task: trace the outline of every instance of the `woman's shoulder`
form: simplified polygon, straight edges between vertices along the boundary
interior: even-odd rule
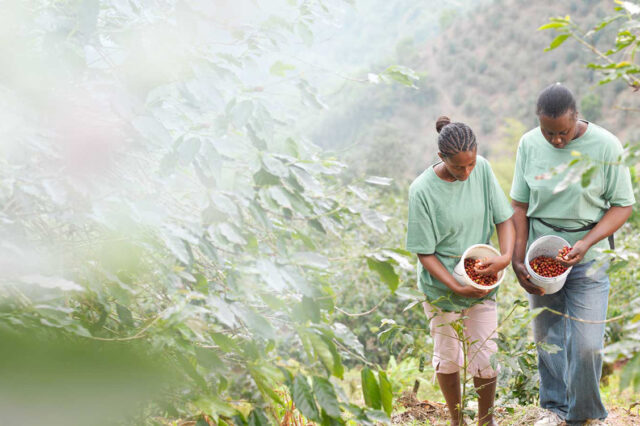
[[[594,123],[589,122],[589,127],[591,127],[590,131],[593,136],[598,138],[604,143],[608,145],[617,146],[622,146],[620,140],[613,133],[606,129]]]
[[[435,173],[431,172],[432,166],[424,171],[417,177],[413,180],[409,187],[409,195],[420,193],[425,191],[429,186],[429,184],[435,175]]]
[[[606,159],[616,160],[614,159],[623,152],[623,148],[621,141],[612,133],[606,129],[594,123],[589,122],[589,130],[588,128],[589,135],[603,152]]]
[[[539,126],[531,129],[523,134],[519,142],[519,146],[525,149],[530,148],[541,142],[546,142],[543,137]]]

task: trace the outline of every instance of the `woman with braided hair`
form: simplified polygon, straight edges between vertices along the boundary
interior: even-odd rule
[[[451,416],[451,425],[462,424],[461,404],[460,369],[464,367],[463,345],[452,324],[461,320],[465,343],[469,349],[467,355],[467,371],[473,375],[478,397],[478,425],[494,425],[493,412],[497,371],[491,366],[490,357],[498,351],[494,340],[497,328],[496,289],[484,290],[459,284],[451,273],[465,250],[471,245],[488,242],[496,226],[502,256],[486,260],[476,271],[484,275],[495,274],[507,267],[511,261],[515,235],[511,217],[513,212],[487,161],[477,154],[477,143],[473,131],[463,123],[451,122],[449,118],[442,116],[436,122],[440,162],[426,169],[410,186],[407,238],[406,249],[417,254],[419,276],[418,283],[427,300],[424,304],[434,344],[432,363]]]

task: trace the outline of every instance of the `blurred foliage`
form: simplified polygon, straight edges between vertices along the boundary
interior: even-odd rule
[[[314,85],[280,53],[313,43],[316,22],[331,21],[334,2],[274,3],[276,14],[251,8],[249,3],[226,4],[222,15],[217,4],[201,1],[43,1],[5,3],[0,21],[3,47],[8,52],[0,84],[0,110],[3,115],[0,198],[2,273],[0,280],[0,327],[27,336],[53,331],[70,345],[100,342],[106,354],[119,348],[136,348],[144,356],[160,357],[175,379],[147,384],[162,393],[140,413],[137,422],[150,423],[172,418],[211,419],[221,424],[271,424],[289,405],[281,389],[308,420],[331,424],[388,422],[391,384],[370,360],[358,338],[339,318],[336,303],[347,282],[361,279],[387,298],[406,280],[407,252],[379,244],[391,219],[378,199],[390,186],[392,180],[377,176],[343,182],[344,164],[326,155],[293,129],[300,116],[327,108]],[[367,373],[366,392],[381,394],[363,408],[346,399],[338,386],[347,363],[375,368],[375,384]],[[410,68],[394,65],[370,76],[373,83],[414,85],[418,77]],[[57,385],[44,386],[40,402],[14,397],[43,416]],[[69,374],[82,375],[87,355],[69,347]],[[99,379],[88,375],[77,391],[99,400],[89,390],[100,386]],[[124,368],[122,389],[146,380]],[[67,419],[58,424],[102,424],[105,419]],[[117,405],[122,398],[107,404],[113,414],[132,415]],[[15,368],[22,376],[39,373],[23,364]],[[55,359],[43,360],[43,367],[55,368]],[[46,350],[45,342],[37,340],[35,350]]]

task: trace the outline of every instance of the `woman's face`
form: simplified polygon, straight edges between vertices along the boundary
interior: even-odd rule
[[[459,181],[463,181],[467,180],[476,164],[476,149],[469,151],[463,151],[449,157],[441,157],[449,174]]]
[[[556,118],[552,118],[541,114],[539,117],[541,132],[546,140],[557,149],[562,149],[575,137],[577,121],[577,112],[575,111],[569,110],[562,115]]]

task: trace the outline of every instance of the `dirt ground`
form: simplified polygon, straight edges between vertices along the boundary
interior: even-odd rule
[[[448,411],[444,403],[417,400],[414,395],[408,392],[402,395],[398,400],[398,412],[392,415],[392,424],[399,425],[419,425],[417,424],[439,426],[448,424]],[[538,418],[542,412],[539,407],[513,407],[513,411],[503,407],[496,407],[496,419],[501,426],[531,426]],[[640,426],[640,404],[629,407],[607,407],[609,414],[605,424],[612,426]],[[468,425],[474,425],[472,421],[468,419]]]

